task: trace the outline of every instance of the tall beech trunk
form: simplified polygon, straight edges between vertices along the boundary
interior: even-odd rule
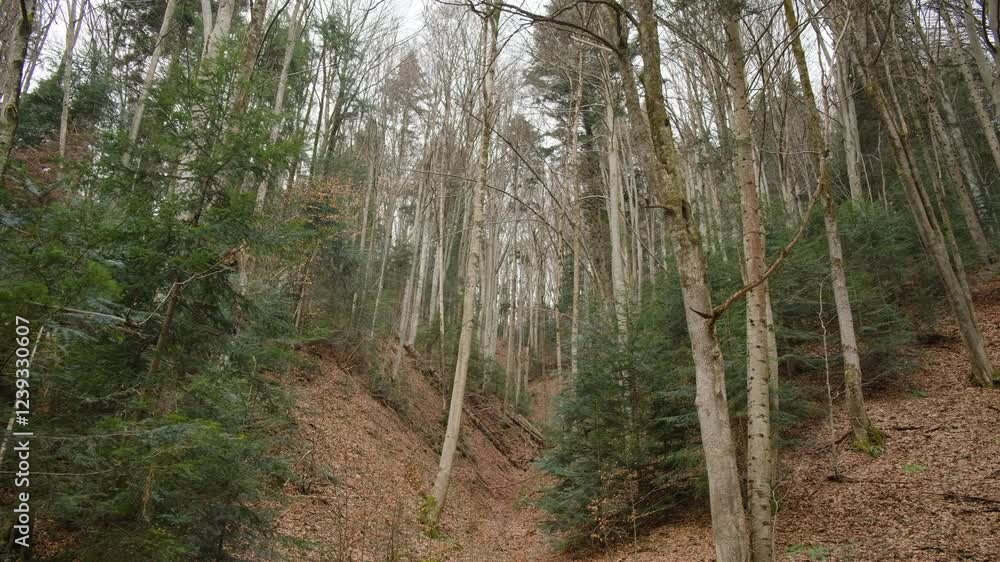
[[[31,33],[35,9],[35,0],[18,0],[13,3],[7,2],[3,10],[12,12],[12,25],[2,47],[6,50],[5,56],[6,66],[0,70],[0,131],[0,188],[4,185],[4,178],[19,118],[19,110],[22,76],[29,38]]]
[[[420,245],[416,283],[412,297],[413,304],[410,311],[409,325],[405,340],[408,345],[415,344],[417,333],[419,328],[427,270],[428,255],[430,251],[430,244],[431,234],[430,225],[432,216],[428,207],[433,204],[434,197],[432,193],[426,197],[428,201],[422,203],[419,209],[421,216],[420,225],[421,233],[420,237],[422,241]]]
[[[287,88],[289,70],[299,36],[303,27],[298,20],[302,17],[302,1],[296,1],[289,22],[285,49],[274,102],[271,111],[278,117],[273,124],[269,133],[269,142],[272,144],[276,143],[279,137],[282,123],[280,117],[284,109],[285,96]],[[261,179],[256,193],[255,210],[259,214],[263,209],[268,191],[269,178],[266,173]],[[369,194],[366,190],[365,210],[367,213],[368,198]]]
[[[864,199],[864,192],[861,175],[863,166],[857,115],[853,92],[854,84],[849,75],[849,65],[842,57],[838,57],[835,62],[836,81],[838,92],[840,114],[843,125],[843,140],[851,199],[856,202]],[[797,34],[794,41],[801,42]]]
[[[855,448],[870,451],[881,443],[881,433],[872,425],[864,404],[861,365],[847,282],[837,215],[837,207],[831,191],[831,180],[828,161],[829,153],[826,138],[822,130],[821,119],[799,33],[795,33],[799,26],[792,0],[783,0],[784,13],[788,27],[792,32],[791,46],[808,116],[807,131],[817,175],[817,182],[824,205],[824,222],[831,267],[831,277],[837,314],[844,368],[846,404],[851,425]],[[847,68],[841,71],[846,74]]]
[[[160,60],[165,40],[169,32],[176,6],[178,0],[168,0],[155,46],[148,62],[144,80],[137,98],[130,126],[128,139],[131,145],[137,141],[147,99],[153,83]],[[130,146],[123,158],[124,167],[130,167],[132,149]]]
[[[715,549],[719,561],[742,562],[750,559],[746,519],[743,509],[743,498],[725,388],[724,363],[718,337],[711,318],[712,303],[707,264],[701,245],[697,226],[686,197],[664,97],[660,46],[653,0],[638,0],[639,45],[643,59],[646,113],[650,130],[650,144],[653,157],[646,162],[645,175],[656,190],[666,215],[674,256],[677,261],[686,319],[695,366],[696,388],[696,403],[707,472]]]
[[[606,207],[608,216],[611,259],[611,267],[613,302],[619,342],[623,344],[627,336],[627,316],[626,311],[627,301],[622,243],[621,220],[622,182],[616,121],[612,101],[613,95],[609,83],[607,87],[605,105],[605,123],[608,135],[607,154],[607,182],[609,197]]]
[[[729,80],[732,90],[733,116],[732,120],[741,198],[744,262],[747,284],[757,286],[748,293],[746,303],[747,351],[747,470],[751,549],[754,562],[773,561],[771,459],[770,412],[767,317],[767,282],[761,282],[766,270],[763,226],[760,214],[752,138],[752,127],[745,71],[745,57],[739,20],[743,10],[743,0],[738,0],[730,3],[725,25]]]
[[[475,294],[479,279],[481,238],[483,225],[483,200],[487,186],[492,129],[498,29],[500,12],[499,7],[491,2],[482,17],[483,25],[482,37],[483,45],[482,122],[478,180],[473,184],[467,267],[463,296],[462,323],[447,425],[438,471],[434,484],[428,518],[433,525],[438,524],[445,503],[459,437],[465,390],[475,322]]]
[[[73,55],[75,44],[79,36],[83,20],[83,14],[90,0],[83,0],[79,4],[77,0],[70,0],[67,6],[67,13],[65,45],[61,63],[61,69],[62,73],[61,84],[63,94],[60,119],[59,152],[60,158],[65,158],[68,133],[69,116],[72,97],[72,77]]]
[[[571,207],[573,211],[572,222],[572,274],[570,356],[570,373],[575,376],[578,371],[578,366],[580,311],[581,269],[582,205],[580,201],[580,191],[577,166],[578,138],[577,127],[582,105],[583,64],[582,53],[578,55],[577,82],[573,97],[573,108],[570,121],[569,172],[571,178],[569,195]]]

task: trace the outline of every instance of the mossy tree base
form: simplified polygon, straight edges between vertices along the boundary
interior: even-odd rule
[[[885,450],[885,434],[872,425],[868,423],[864,428],[863,433],[868,437],[864,439],[858,437],[859,431],[855,431],[851,446],[855,450],[876,457],[880,456]]]

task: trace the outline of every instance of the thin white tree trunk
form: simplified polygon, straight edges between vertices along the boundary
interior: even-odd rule
[[[608,136],[607,157],[607,183],[609,195],[607,207],[611,255],[611,269],[614,307],[619,343],[624,343],[627,336],[627,297],[626,293],[624,259],[622,253],[621,213],[622,185],[618,146],[618,139],[613,106],[611,101],[614,95],[609,87],[605,93],[605,124]]]
[[[89,5],[89,0],[83,0],[78,5],[78,0],[70,0],[67,6],[67,13],[65,45],[61,63],[62,75],[61,84],[63,95],[61,107],[59,145],[59,157],[65,159],[68,133],[68,126],[72,95],[72,77],[73,53],[83,22],[83,15]]]
[[[155,46],[148,62],[144,80],[137,98],[129,130],[129,144],[134,144],[138,138],[139,132],[143,117],[145,105],[155,77],[167,35],[168,35],[176,6],[178,0],[168,0],[165,9],[160,29]],[[129,168],[131,157],[131,146],[123,159],[124,166]]]
[[[490,146],[492,131],[494,84],[496,73],[497,36],[500,12],[499,8],[490,1],[487,12],[483,16],[483,84],[482,133],[480,149],[479,176],[472,193],[468,259],[463,298],[462,323],[447,425],[439,466],[432,493],[432,501],[427,518],[434,526],[438,523],[445,503],[460,432],[464,397],[475,322],[475,294],[479,278],[481,237],[483,225],[482,209],[489,169]]]
[[[282,121],[280,116],[284,110],[284,103],[288,80],[289,70],[294,53],[302,28],[299,20],[302,16],[300,11],[302,7],[301,0],[296,0],[288,25],[288,31],[277,88],[275,99],[272,109],[276,119],[270,130],[269,141],[272,145],[277,141],[280,134]],[[260,213],[263,209],[267,196],[269,179],[266,173],[258,185],[255,204],[255,212]],[[365,204],[367,205],[367,192]]]
[[[827,154],[827,140],[822,130],[821,119],[800,37],[797,33],[792,40],[792,50],[808,113],[807,128],[817,175],[817,182],[824,204],[824,223],[830,259],[832,283],[837,312],[844,368],[846,401],[855,447],[869,452],[881,443],[881,434],[871,423],[864,404],[861,366],[846,277],[846,273],[837,218],[837,208],[832,193]],[[792,0],[784,0],[784,10],[788,29],[793,30],[799,27]]]
[[[739,20],[743,10],[742,1],[733,1],[730,6],[726,26],[729,79],[732,89],[734,135],[741,197],[744,261],[747,283],[757,286],[748,293],[746,302],[747,344],[747,469],[751,548],[755,562],[773,561],[771,457],[775,452],[771,450],[770,392],[768,364],[767,299],[767,281],[762,282],[766,268],[764,256],[764,237],[758,199],[752,140],[752,129],[745,69],[745,60]]]

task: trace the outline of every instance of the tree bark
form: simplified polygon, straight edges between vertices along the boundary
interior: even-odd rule
[[[824,222],[831,267],[831,275],[844,363],[845,391],[847,407],[856,448],[868,451],[881,444],[881,433],[873,427],[864,405],[861,364],[848,289],[837,215],[836,203],[831,192],[831,181],[828,164],[829,152],[825,135],[822,130],[821,119],[800,37],[796,31],[798,23],[792,0],[783,0],[786,22],[792,34],[792,49],[807,111],[809,115],[807,123],[809,140],[817,173],[817,182],[824,205]],[[848,68],[841,70],[845,75]]]
[[[164,13],[160,29],[154,49],[150,57],[142,86],[138,95],[129,130],[129,142],[133,146],[138,137],[147,98],[152,87],[167,35],[168,35],[176,6],[178,0],[168,0]],[[130,167],[132,149],[130,145],[123,158],[124,167]]]
[[[9,37],[5,42],[5,59],[7,63],[0,76],[0,187],[4,186],[4,178],[13,144],[15,134],[19,119],[19,109],[22,75],[29,37],[32,29],[35,7],[35,0],[19,0],[15,3],[6,3],[4,10],[15,11]]]
[[[65,159],[68,133],[68,125],[72,94],[72,75],[73,53],[83,22],[83,13],[87,8],[89,0],[83,0],[79,5],[77,0],[70,0],[67,6],[67,15],[65,45],[61,63],[62,79],[61,83],[63,96],[60,120],[59,151],[60,158]]]
[[[719,561],[742,562],[750,559],[746,521],[725,387],[724,364],[718,338],[710,318],[712,307],[706,259],[702,251],[696,223],[686,199],[664,97],[659,38],[653,0],[638,0],[639,42],[643,59],[646,113],[650,127],[650,145],[654,156],[651,169],[645,169],[646,175],[659,194],[660,204],[665,207],[674,254],[677,261],[686,318],[695,366],[696,388],[696,403],[708,476],[710,503],[716,554]]]
[[[302,15],[302,6],[301,1],[297,0],[289,21],[289,26],[279,79],[274,103],[271,110],[275,116],[275,121],[272,125],[269,135],[269,141],[272,145],[277,141],[280,134],[282,121],[280,116],[284,110],[285,95],[288,81],[289,70],[297,43],[303,26],[298,22]],[[269,178],[265,175],[259,183],[256,195],[255,210],[258,214],[263,210],[268,191]],[[368,202],[366,191],[366,210]]]
[[[487,186],[492,128],[494,85],[496,70],[497,41],[500,9],[491,1],[483,17],[483,40],[482,131],[478,181],[473,184],[471,219],[470,223],[468,259],[463,298],[462,321],[448,420],[439,466],[432,493],[432,503],[427,516],[431,524],[437,525],[444,507],[459,438],[465,390],[475,322],[475,294],[479,278],[481,237],[483,224],[483,199]]]
[[[729,81],[732,88],[733,116],[732,120],[741,197],[744,261],[747,283],[757,285],[747,295],[746,305],[747,333],[747,470],[751,549],[754,562],[773,561],[771,460],[770,413],[770,396],[767,339],[767,281],[761,282],[766,270],[763,228],[759,207],[752,141],[752,128],[745,71],[745,56],[741,37],[740,20],[744,2],[738,0],[730,3],[728,16],[725,23]]]

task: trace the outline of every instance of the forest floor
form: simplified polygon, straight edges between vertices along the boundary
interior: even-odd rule
[[[546,478],[529,464],[534,449],[516,428],[497,423],[499,410],[483,403],[472,407],[480,421],[463,432],[463,455],[457,463],[439,538],[427,539],[418,520],[423,496],[428,493],[438,463],[434,447],[443,431],[444,400],[439,386],[409,358],[401,373],[412,401],[402,414],[375,399],[357,379],[321,351],[321,373],[303,384],[298,416],[303,436],[313,447],[299,463],[314,473],[314,481],[289,485],[290,504],[281,520],[282,531],[315,545],[299,554],[302,559],[326,560],[515,561],[558,562],[575,559],[553,551],[538,525],[544,515],[530,504]],[[920,347],[921,367],[907,374],[885,378],[867,392],[867,404],[872,421],[886,434],[885,452],[874,458],[847,448],[846,420],[837,408],[833,434],[824,419],[813,421],[789,435],[798,445],[783,451],[775,550],[781,560],[1000,560],[1000,392],[971,388],[967,383],[968,366],[957,329],[949,320],[937,327],[938,338]],[[574,558],[586,561],[687,562],[714,560],[708,514],[694,512],[617,548]],[[979,284],[973,296],[994,365],[1000,365],[1000,278]],[[840,481],[833,481],[834,440]]]

